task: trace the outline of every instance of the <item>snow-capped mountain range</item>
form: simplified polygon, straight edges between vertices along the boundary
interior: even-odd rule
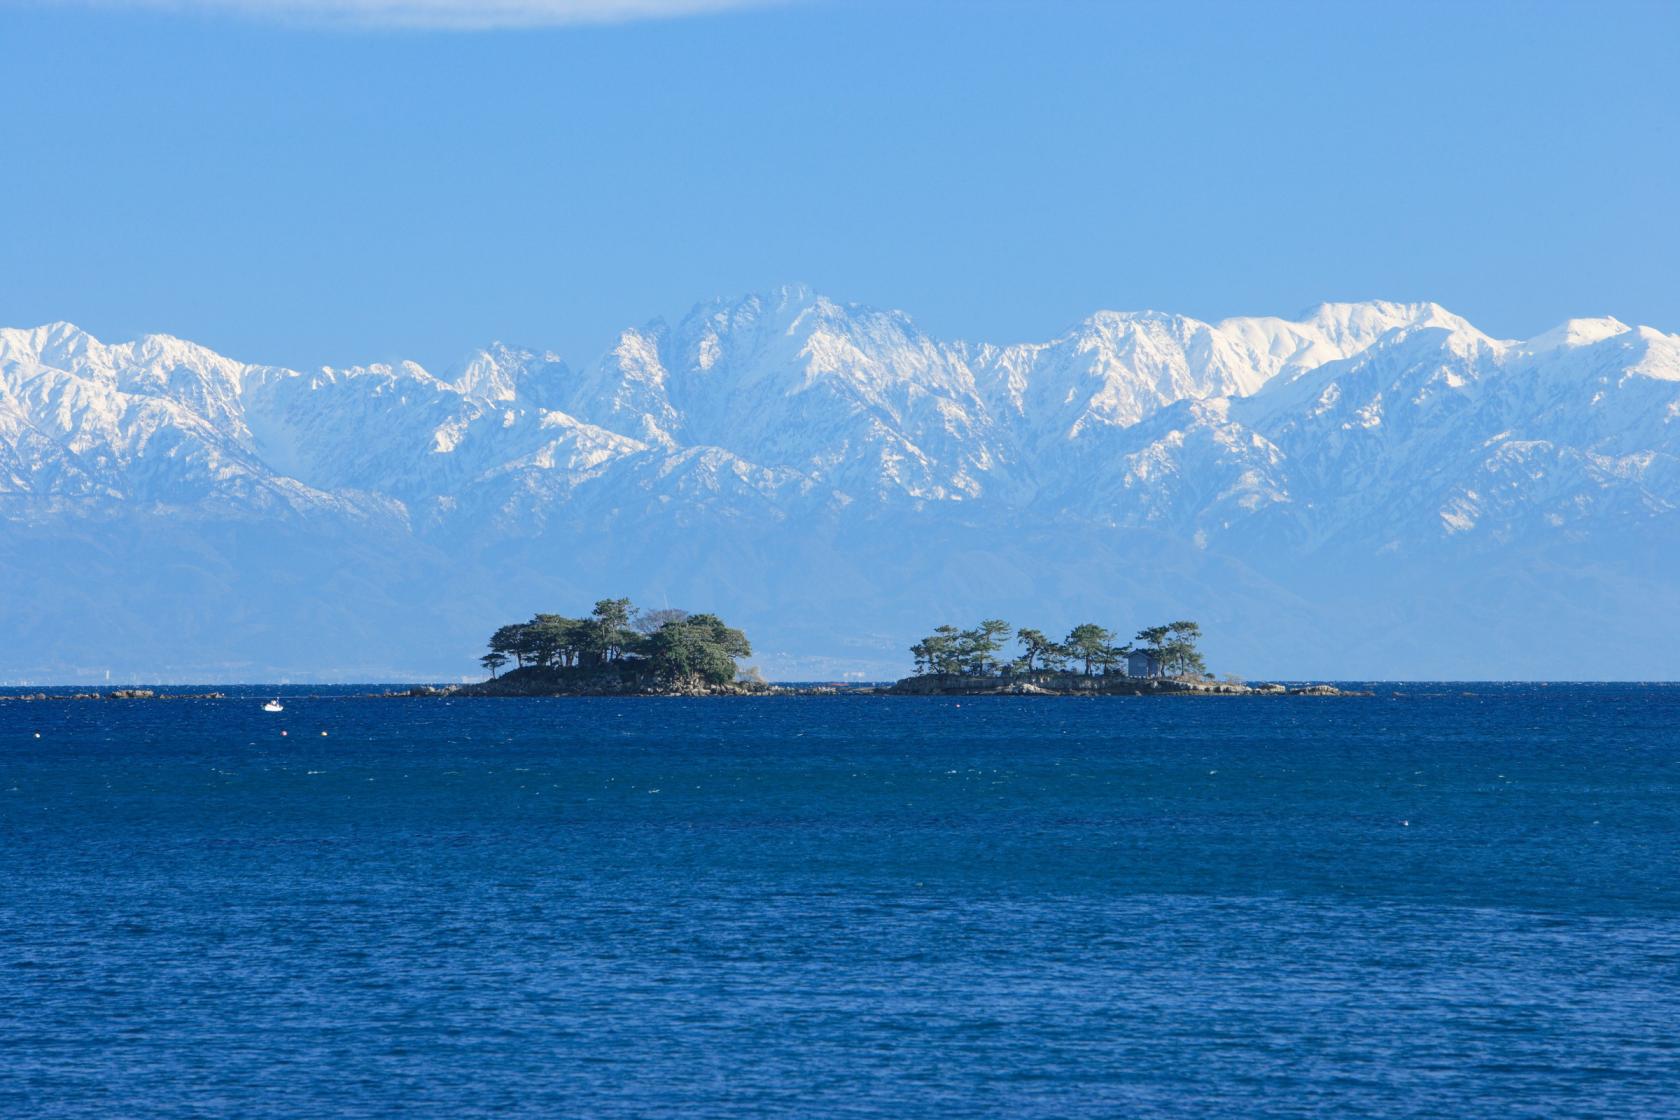
[[[582,609],[595,591],[716,609],[750,624],[768,670],[781,675],[891,675],[903,666],[902,645],[931,625],[1007,610],[1054,627],[1091,617],[1123,628],[1199,612],[1226,669],[1333,676],[1652,676],[1680,674],[1680,641],[1653,637],[1680,595],[1666,550],[1680,521],[1680,337],[1606,318],[1573,320],[1530,340],[1495,340],[1436,304],[1326,303],[1297,318],[1196,319],[1157,312],[1098,312],[1049,342],[997,346],[931,338],[907,318],[794,288],[699,306],[680,322],[626,330],[600,361],[573,368],[555,354],[494,344],[443,376],[409,363],[304,371],[244,363],[168,335],[109,345],[66,323],[0,331],[0,566],[14,640],[0,658],[0,676],[77,676],[96,671],[206,677],[464,672],[490,624],[532,609]]]

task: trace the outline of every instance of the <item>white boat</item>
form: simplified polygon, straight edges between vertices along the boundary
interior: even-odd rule
[[[263,706],[263,711],[271,713],[275,713],[283,711],[283,705],[279,702],[278,698],[274,698]]]

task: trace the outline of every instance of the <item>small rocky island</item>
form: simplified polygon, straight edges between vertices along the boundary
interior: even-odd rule
[[[754,669],[741,669],[739,659],[751,656],[751,645],[742,631],[729,626],[715,614],[689,612],[669,608],[638,610],[628,598],[600,599],[586,618],[540,613],[527,622],[504,625],[491,634],[488,651],[479,661],[492,673],[491,680],[446,690],[456,696],[646,695],[739,695],[774,691]]]
[[[1114,632],[1095,623],[1078,624],[1060,641],[1032,628],[1015,629],[1001,619],[988,619],[968,631],[944,625],[911,647],[917,673],[890,686],[778,686],[767,683],[756,669],[739,666],[752,652],[747,636],[715,615],[671,609],[639,610],[627,598],[599,600],[586,618],[544,614],[496,629],[481,661],[492,677],[474,685],[415,688],[399,695],[436,696],[684,695],[689,696],[801,695],[835,693],[916,696],[1042,695],[1046,696],[1181,695],[1344,695],[1331,685],[1249,684],[1233,677],[1213,678],[1198,647],[1201,633],[1198,623],[1182,620],[1141,629],[1132,641],[1121,643]]]
[[[988,619],[969,631],[943,625],[910,648],[918,673],[895,683],[887,692],[899,695],[1042,695],[1077,696],[1176,694],[1205,695],[1347,695],[1341,690],[1326,684],[1291,687],[1275,683],[1250,685],[1235,677],[1213,678],[1198,647],[1202,632],[1197,622],[1182,620],[1141,629],[1131,642],[1120,643],[1115,632],[1095,623],[1080,623],[1058,642],[1036,628],[1015,629],[1001,619]],[[1012,640],[1018,648],[1010,655],[1006,648]]]
[[[480,661],[491,675],[477,684],[418,685],[372,694],[384,697],[711,696],[871,695],[905,697],[1198,695],[1203,696],[1360,696],[1325,684],[1250,683],[1209,673],[1199,646],[1202,631],[1196,622],[1184,620],[1143,628],[1127,643],[1097,623],[1082,623],[1058,641],[1037,628],[1015,628],[1000,619],[986,619],[970,630],[944,625],[910,647],[916,673],[891,684],[778,685],[767,682],[756,668],[740,665],[753,651],[747,636],[715,614],[670,609],[637,609],[628,598],[600,599],[586,617],[545,614],[496,628]],[[102,692],[0,693],[0,701],[224,699],[222,691],[176,693],[120,687]]]

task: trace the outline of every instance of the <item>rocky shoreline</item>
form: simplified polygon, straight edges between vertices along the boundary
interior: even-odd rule
[[[0,701],[34,702],[67,701],[177,700],[228,699],[227,694],[219,691],[184,693],[161,693],[151,689],[137,688],[124,688],[102,691],[67,693],[52,693],[42,692],[0,695]]]
[[[1144,678],[1088,676],[1077,674],[1041,674],[1022,679],[931,675],[908,677],[889,685],[852,685],[848,684],[784,685],[750,682],[664,687],[633,686],[625,682],[546,684],[525,680],[509,685],[496,680],[467,685],[421,685],[376,695],[395,698],[573,697],[658,696],[691,697],[744,697],[862,695],[890,697],[923,696],[967,697],[996,696],[1100,697],[1105,696],[1281,696],[1314,697],[1369,696],[1369,692],[1344,690],[1328,684],[1287,685],[1279,683],[1253,684],[1185,678]]]
[[[1228,696],[1336,696],[1367,695],[1371,693],[1343,690],[1327,684],[1289,686],[1279,683],[1248,684],[1236,681],[1219,681],[1187,677],[1133,677],[1121,675],[1086,675],[1075,673],[1043,673],[1013,677],[982,677],[947,674],[930,674],[904,678],[882,692],[893,695],[984,696],[1030,695],[1047,696],[1131,696],[1154,695]]]
[[[393,698],[532,698],[567,697],[725,697],[860,694],[879,691],[873,688],[840,686],[785,686],[763,683],[701,684],[669,687],[635,686],[627,683],[567,684],[542,685],[523,682],[513,687],[501,686],[496,680],[464,685],[419,685],[372,695]]]
[[[1326,684],[1288,686],[1278,683],[1253,684],[1166,678],[1086,677],[1068,674],[1030,679],[913,676],[888,685],[817,684],[785,685],[751,682],[663,687],[579,683],[559,686],[546,686],[526,681],[508,687],[495,680],[463,685],[421,685],[348,695],[363,698],[393,698],[692,697],[880,696],[885,697],[941,696],[948,697],[1021,696],[1076,697],[1129,696],[1290,696],[1305,697],[1370,696],[1370,692],[1345,690]],[[223,700],[231,698],[222,691],[184,693],[128,688],[92,692],[0,694],[0,702],[167,700]]]

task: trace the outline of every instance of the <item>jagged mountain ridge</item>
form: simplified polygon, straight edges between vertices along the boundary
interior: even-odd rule
[[[1164,547],[1177,558],[1147,594],[1217,604],[1217,591],[1198,576],[1176,592],[1173,572],[1233,562],[1266,586],[1248,593],[1282,610],[1313,613],[1308,576],[1400,559],[1410,579],[1434,569],[1461,580],[1573,549],[1629,597],[1666,593],[1666,576],[1639,568],[1637,593],[1627,590],[1628,556],[1672,538],[1680,492],[1680,337],[1607,319],[1576,320],[1528,341],[1494,340],[1435,304],[1324,304],[1295,320],[1238,317],[1211,324],[1163,313],[1097,313],[1049,342],[1003,346],[931,339],[904,314],[842,304],[795,286],[767,295],[702,304],[679,322],[626,330],[602,359],[576,370],[552,353],[492,345],[445,378],[410,363],[302,371],[239,362],[167,335],[108,345],[67,324],[0,330],[0,506],[24,583],[57,584],[31,567],[50,541],[108,522],[183,541],[210,522],[306,539],[456,585],[492,578],[508,599],[584,575],[590,562],[641,586],[619,588],[642,595],[686,582],[699,595],[739,577],[739,609],[772,615],[776,596],[822,611],[771,569],[801,551],[807,577],[854,590],[850,616],[879,637],[881,668],[916,598],[976,610],[1012,579],[1020,600],[1074,578],[1068,542],[1083,541],[1123,572]],[[965,564],[931,564],[916,551],[952,550],[961,538]],[[738,560],[707,586],[695,575],[732,552]],[[614,540],[639,556],[629,567],[608,561]],[[788,664],[817,653],[789,634]],[[1142,586],[1094,595],[1143,597]],[[569,575],[546,568],[570,555]]]
[[[460,376],[445,381],[412,362],[305,372],[239,363],[168,335],[108,346],[67,324],[0,332],[0,389],[12,470],[4,493],[10,515],[27,498],[186,504],[260,482],[314,494],[383,494],[419,514],[430,499],[459,498],[511,474],[551,472],[582,483],[638,458],[678,458],[699,449],[738,474],[792,472],[836,501],[1027,501],[1055,477],[1056,460],[1179,401],[1239,396],[1361,351],[1397,325],[1465,324],[1432,305],[1326,305],[1299,322],[1247,318],[1214,325],[1156,313],[1099,313],[1051,343],[1002,347],[933,341],[900,313],[847,307],[794,287],[772,295],[701,306],[678,325],[626,330],[611,354],[576,374],[555,355],[496,345],[470,358]],[[164,428],[193,453],[172,473],[155,474],[140,467]]]

